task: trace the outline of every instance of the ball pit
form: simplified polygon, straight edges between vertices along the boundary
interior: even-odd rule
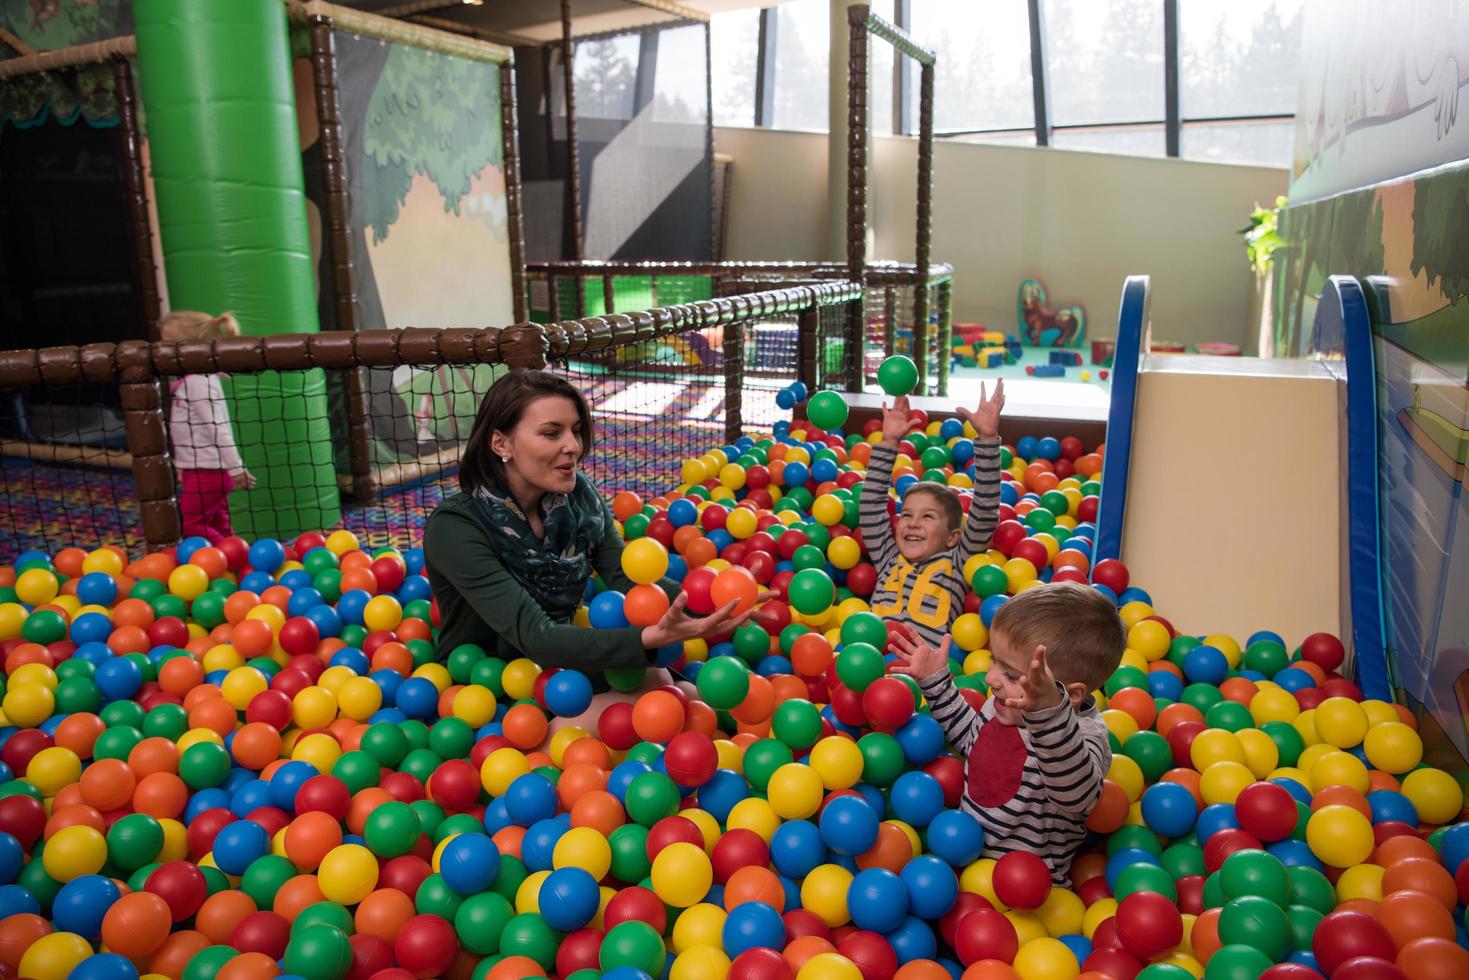
[[[679,577],[696,613],[733,601],[755,617],[737,632],[659,653],[694,685],[646,691],[584,728],[548,724],[582,715],[593,698],[588,676],[495,658],[473,644],[440,651],[422,551],[367,550],[346,530],[281,541],[199,540],[135,559],[112,547],[25,553],[0,571],[0,976],[98,978],[577,978],[704,980],[1013,978],[1456,977],[1468,970],[1463,902],[1469,895],[1469,831],[1458,781],[1424,762],[1415,720],[1401,707],[1368,700],[1339,672],[1345,652],[1338,638],[1316,633],[1291,651],[1279,636],[1180,636],[1118,561],[1090,562],[1101,458],[1073,439],[1028,439],[1003,449],[1001,522],[991,549],[963,570],[974,589],[953,628],[955,681],[973,704],[983,703],[992,615],[1007,596],[1042,581],[1090,581],[1115,599],[1129,632],[1124,662],[1098,695],[1115,758],[1089,826],[1099,838],[1073,861],[1070,887],[1056,887],[1035,855],[985,856],[982,824],[959,807],[964,771],[906,679],[886,673],[888,626],[866,608],[877,577],[853,528],[871,434],[841,434],[847,405],[835,392],[783,392],[812,418],[683,462],[679,490],[649,501],[619,493],[612,508],[626,539],[627,596],[590,586],[580,624],[594,628],[655,621],[668,606],[657,579]],[[894,475],[900,491],[919,477],[968,486],[973,432],[917,413]],[[890,395],[911,390],[910,366],[896,359],[883,372]],[[613,687],[636,690],[642,672],[613,673]]]

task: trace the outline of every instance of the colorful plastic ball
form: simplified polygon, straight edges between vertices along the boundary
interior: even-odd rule
[[[807,416],[811,422],[825,430],[833,430],[839,428],[846,422],[848,415],[848,406],[840,393],[828,390],[813,393],[807,401]]]
[[[893,355],[884,359],[879,366],[877,374],[879,384],[885,393],[895,397],[911,394],[917,383],[918,374],[917,367],[911,358],[903,355]]]
[[[955,809],[941,811],[928,825],[927,842],[931,852],[957,868],[966,867],[978,858],[983,850],[985,837],[982,826],[978,820],[966,811]]]
[[[1143,820],[1151,830],[1165,837],[1180,837],[1188,833],[1193,827],[1198,815],[1198,808],[1192,792],[1186,787],[1177,783],[1159,782],[1149,787],[1142,796],[1141,809]]]
[[[858,796],[848,795],[832,798],[822,811],[819,820],[819,836],[826,846],[838,854],[855,855],[864,853],[876,843],[879,829],[879,815],[866,800]]]
[[[17,975],[32,980],[64,980],[93,953],[91,945],[82,937],[74,933],[59,931],[40,937],[24,951],[19,961]]]
[[[421,978],[443,976],[459,951],[459,945],[452,925],[439,915],[419,914],[403,924],[393,942],[393,953],[398,965]]]
[[[1397,775],[1411,772],[1421,762],[1423,754],[1423,743],[1417,732],[1402,722],[1392,721],[1375,725],[1369,729],[1365,736],[1362,747],[1369,761],[1374,768]]]
[[[940,859],[931,855],[920,855],[907,862],[899,875],[909,893],[909,908],[913,915],[926,920],[936,920],[950,909],[957,898],[959,887],[957,878],[952,869]]]
[[[123,896],[107,909],[101,924],[101,938],[110,950],[132,959],[139,959],[149,956],[162,945],[167,938],[173,923],[172,915],[168,905],[160,896],[144,891]]]
[[[791,606],[804,615],[816,615],[829,609],[836,597],[836,588],[829,575],[821,569],[811,568],[798,571],[786,586]]]
[[[1357,957],[1370,956],[1392,962],[1396,952],[1391,936],[1375,918],[1360,911],[1341,910],[1326,915],[1317,926],[1312,938],[1312,952],[1321,971],[1331,977],[1346,962]]]
[[[1334,804],[1321,807],[1310,816],[1306,830],[1306,841],[1315,855],[1328,865],[1339,868],[1346,868],[1365,862],[1375,845],[1370,819],[1350,806]]]
[[[747,902],[734,907],[725,918],[721,932],[722,945],[727,954],[735,956],[754,948],[779,948],[784,946],[786,938],[785,925],[778,910],[767,904],[759,902]]]
[[[621,967],[629,967],[640,970],[651,976],[661,975],[665,961],[665,949],[662,937],[648,924],[637,921],[629,921],[618,924],[608,931],[603,940],[599,955],[599,966],[605,974]]]
[[[1458,782],[1444,770],[1424,767],[1408,773],[1402,780],[1401,792],[1411,801],[1423,821],[1433,824],[1443,824],[1458,819],[1464,805],[1464,793]]]
[[[588,872],[579,868],[569,867],[553,870],[542,883],[539,894],[540,915],[554,928],[567,933],[584,927],[595,915],[599,906],[600,895],[596,879]]]
[[[713,869],[709,858],[701,846],[680,841],[663,848],[652,861],[651,874],[652,891],[665,903],[677,908],[688,908],[704,899],[713,883]]]
[[[444,845],[439,855],[438,870],[444,881],[452,890],[462,895],[473,894],[490,888],[494,883],[500,869],[500,851],[489,837],[481,833],[465,833],[454,837]]]
[[[586,711],[591,702],[593,691],[591,683],[584,673],[574,670],[559,670],[546,681],[544,696],[547,706],[554,714],[564,717],[574,717]]]
[[[1029,910],[1039,908],[1049,895],[1052,885],[1050,870],[1041,858],[1029,852],[1015,851],[1002,856],[995,864],[992,881],[995,893],[1004,904],[1012,908]]]
[[[41,857],[46,874],[56,881],[65,883],[85,875],[93,875],[102,870],[107,858],[106,840],[100,832],[90,826],[78,824],[66,827],[56,832],[43,846]]]
[[[270,836],[264,827],[252,821],[245,820],[235,822],[223,828],[215,838],[212,850],[216,865],[228,874],[242,875],[251,862],[269,852]]]
[[[51,901],[51,917],[58,930],[77,934],[93,940],[100,935],[103,918],[108,910],[121,896],[118,886],[112,879],[99,875],[85,875],[64,884]]]
[[[909,898],[907,886],[897,874],[884,868],[876,867],[860,871],[853,877],[847,896],[847,904],[853,922],[858,928],[886,934],[901,925],[908,912]]]

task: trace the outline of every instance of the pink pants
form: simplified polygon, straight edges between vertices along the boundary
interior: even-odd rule
[[[180,480],[179,503],[182,522],[182,532],[185,537],[204,536],[212,545],[234,533],[230,523],[229,506],[229,495],[234,487],[234,479],[227,470],[192,469],[179,471]]]

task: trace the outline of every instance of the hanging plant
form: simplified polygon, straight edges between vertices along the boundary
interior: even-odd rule
[[[1286,196],[1278,196],[1272,209],[1256,205],[1250,216],[1250,224],[1239,232],[1244,236],[1246,253],[1251,270],[1262,277],[1269,273],[1275,251],[1285,244],[1278,231],[1280,210],[1287,204]]]

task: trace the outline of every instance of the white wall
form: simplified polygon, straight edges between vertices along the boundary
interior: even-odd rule
[[[1047,283],[1053,303],[1079,302],[1088,308],[1090,336],[1113,336],[1123,278],[1136,272],[1152,275],[1154,337],[1191,343],[1218,339],[1248,346],[1252,283],[1239,234],[1256,202],[1267,203],[1286,189],[1286,170],[1058,150],[940,142],[935,147],[933,259],[955,266],[955,319],[1013,330],[1016,290],[1021,280],[1036,276]],[[825,135],[718,128],[715,146],[734,157],[728,257],[734,259],[789,258],[836,259],[827,247],[826,142]],[[916,147],[912,139],[880,137],[874,141],[870,210],[875,238],[873,258],[913,260]]]

